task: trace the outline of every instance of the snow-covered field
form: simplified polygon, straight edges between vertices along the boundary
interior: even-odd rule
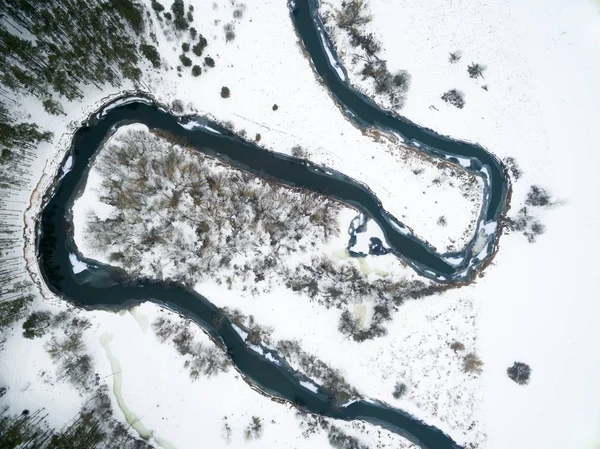
[[[520,236],[505,236],[493,265],[470,291],[481,307],[478,324],[478,346],[484,362],[482,407],[490,448],[594,448],[600,443],[600,406],[596,399],[599,393],[600,356],[594,344],[600,337],[595,317],[600,313],[598,281],[592,257],[598,250],[599,215],[596,138],[594,132],[599,113],[600,95],[596,81],[600,73],[600,3],[588,0],[573,1],[481,2],[475,0],[414,2],[410,1],[370,0],[373,22],[367,26],[383,43],[382,55],[391,70],[406,69],[412,74],[412,85],[402,115],[443,134],[480,143],[500,157],[515,156],[525,175],[513,187],[512,210],[519,208],[530,184],[539,183],[549,188],[563,203],[542,217],[548,230],[533,246]],[[533,371],[530,385],[523,388],[508,380],[505,369],[518,359],[531,364]],[[439,98],[450,87],[464,91],[466,106],[461,110],[448,105]],[[474,62],[487,65],[483,79],[473,80],[467,74],[467,65]],[[449,52],[462,51],[462,60],[455,64],[448,63]]]
[[[600,358],[595,348],[600,332],[594,320],[598,315],[598,282],[591,256],[598,249],[599,213],[595,127],[600,97],[595,81],[600,75],[600,4],[589,0],[480,3],[474,0],[424,2],[371,0],[372,23],[368,25],[383,43],[383,54],[391,70],[403,68],[412,74],[412,83],[402,115],[437,132],[480,143],[500,157],[515,156],[525,175],[513,186],[513,210],[518,209],[531,183],[542,184],[565,202],[541,217],[549,230],[532,245],[519,235],[504,236],[493,264],[471,287],[405,304],[389,326],[389,336],[359,344],[345,339],[336,330],[338,311],[322,309],[300,297],[273,293],[253,300],[207,281],[196,288],[219,305],[235,306],[275,329],[274,338],[301,338],[305,350],[342,369],[348,381],[364,394],[403,407],[447,431],[458,440],[480,442],[487,449],[563,448],[588,449],[598,446]],[[479,210],[479,185],[463,193],[461,182],[440,171],[432,161],[419,159],[397,144],[375,141],[349,125],[317,80],[298,47],[285,2],[269,0],[248,4],[243,17],[235,25],[236,39],[226,44],[222,25],[232,21],[233,7],[227,2],[214,9],[195,1],[197,28],[210,42],[204,54],[214,57],[217,66],[194,79],[187,73],[146,71],[146,84],[160,100],[184,99],[192,109],[261,137],[262,146],[288,153],[295,144],[305,147],[310,159],[337,169],[367,184],[394,215],[439,249],[459,240]],[[243,445],[241,430],[257,412],[267,419],[263,438],[249,445],[281,447],[281,430],[291,436],[283,445],[302,443],[292,412],[251,391],[231,370],[224,377],[188,385],[173,348],[158,345],[154,336],[143,332],[131,315],[93,313],[94,337],[87,340],[107,376],[111,370],[96,338],[107,330],[114,335],[111,348],[123,367],[125,401],[158,436],[181,448],[193,443],[199,415],[211,416],[213,408],[225,404],[214,416],[212,443],[223,446],[221,413],[237,418],[232,444]],[[27,350],[21,337],[16,336],[7,341],[0,357],[1,379],[12,387],[4,400],[17,410],[39,404],[55,410],[66,421],[81,404],[76,394],[35,381],[40,370],[50,369],[39,347]],[[33,199],[28,224],[39,207],[39,199],[69,142],[70,122],[82,120],[108,92],[89,91],[84,103],[69,104],[66,117],[48,117],[33,100],[23,103],[39,124],[56,132],[53,144],[42,145],[34,169],[34,186],[44,171],[47,175]],[[481,378],[468,377],[460,371],[460,360],[448,346],[455,339],[480,355],[484,363]],[[508,380],[505,369],[517,360],[529,363],[533,371],[530,385],[521,387]],[[460,111],[438,98],[451,87],[465,91],[466,106]],[[175,68],[182,40],[165,41],[159,32],[161,53]],[[398,377],[410,385],[406,398],[398,402],[390,394]],[[465,68],[473,61],[487,66],[483,79],[470,79]],[[301,444],[319,447],[327,445],[324,434]],[[448,63],[448,52],[460,50],[463,58],[456,64]],[[231,97],[223,100],[218,93],[224,84],[231,89]],[[436,224],[441,215],[449,221],[445,228]],[[36,260],[28,246],[30,265]],[[159,312],[143,309],[146,316]],[[370,268],[382,262],[368,261]],[[32,243],[31,225],[27,237]]]
[[[208,378],[203,376],[192,382],[184,363],[184,358],[167,342],[160,342],[149,325],[160,315],[166,315],[177,321],[180,326],[185,324],[179,317],[154,305],[147,303],[120,314],[105,312],[89,312],[84,314],[94,325],[84,333],[85,343],[102,383],[106,382],[112,390],[114,379],[120,376],[122,401],[135,420],[150,432],[156,445],[165,449],[197,448],[200,442],[210,448],[244,447],[279,448],[283,446],[298,449],[328,446],[326,431],[318,429],[315,433],[304,436],[305,427],[293,407],[275,402],[250,388],[237,371],[230,367],[227,372]],[[10,386],[1,403],[10,406],[11,412],[19,412],[25,409],[34,410],[43,405],[49,414],[48,423],[59,427],[71,421],[85,398],[78,395],[71,385],[56,379],[55,367],[44,350],[44,345],[49,336],[34,340],[22,338],[18,329],[8,335],[7,351],[0,360],[0,382]],[[371,447],[381,447],[411,449],[416,447],[393,433],[368,424],[327,419],[326,421]],[[263,431],[259,438],[245,439],[245,431],[254,416],[261,418]],[[196,325],[188,325],[196,342],[208,347],[214,345]],[[66,309],[64,304],[50,304],[46,302],[40,307],[57,312]],[[106,351],[106,346],[120,367],[118,372],[114,371]],[[114,410],[120,410],[116,398],[111,394]]]

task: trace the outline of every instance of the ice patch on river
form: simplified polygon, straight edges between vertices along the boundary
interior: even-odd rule
[[[72,253],[70,254],[69,255],[69,260],[72,266],[73,270],[74,273],[77,274],[82,272],[88,269],[88,265],[86,263],[79,260],[77,255]]]

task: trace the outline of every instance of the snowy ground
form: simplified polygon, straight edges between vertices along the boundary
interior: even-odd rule
[[[269,283],[277,287],[265,287],[263,282],[256,284],[261,294],[253,292],[255,285],[248,285],[239,282],[225,283],[221,273],[216,273],[212,279],[198,283],[194,288],[218,306],[238,309],[245,315],[253,315],[259,324],[274,329],[273,341],[300,339],[303,350],[315,355],[333,367],[342,370],[348,382],[364,396],[391,403],[408,411],[445,431],[458,441],[482,443],[485,439],[479,418],[477,405],[480,401],[479,380],[476,376],[462,372],[462,356],[476,351],[475,323],[477,312],[471,297],[458,290],[455,294],[406,302],[388,326],[389,333],[386,337],[360,343],[345,337],[337,329],[341,311],[336,308],[327,309],[313,301],[305,294],[299,294],[281,285],[286,279],[274,279]],[[324,254],[336,257],[341,264],[356,264],[373,281],[382,277],[397,279],[415,279],[415,274],[392,255],[379,257],[369,256],[361,260],[347,259],[344,249],[347,243],[347,225],[357,212],[343,208],[340,215],[340,234],[325,245],[319,244],[306,252],[298,251],[291,257],[284,258],[283,262],[292,268],[301,260],[308,262],[313,257]],[[99,199],[101,177],[95,164],[90,171],[90,178],[85,190],[73,207],[73,218],[76,244],[83,255],[108,263],[108,253],[114,251],[118,245],[100,251],[94,247],[92,239],[83,232],[89,211],[101,217],[108,209]],[[357,297],[350,300],[348,308],[368,327],[375,303],[369,298]],[[409,392],[399,401],[392,398],[392,391],[397,380],[406,383]],[[465,350],[457,354],[449,347],[454,341],[464,343]],[[142,262],[138,268],[147,276],[157,276]],[[128,132],[131,127],[123,127],[114,135],[113,140]],[[375,236],[378,228],[371,223],[366,234]],[[160,259],[169,260],[166,254]]]
[[[532,246],[520,236],[503,237],[495,263],[471,291],[482,307],[478,328],[478,342],[485,365],[483,377],[483,407],[490,449],[539,447],[585,449],[600,445],[600,406],[596,399],[599,393],[600,357],[594,344],[600,337],[595,318],[600,313],[598,283],[592,258],[599,248],[599,204],[595,196],[599,189],[595,130],[600,96],[596,81],[600,76],[600,32],[600,3],[587,0],[570,1],[482,2],[468,0],[427,2],[371,0],[372,23],[367,26],[384,44],[383,56],[391,71],[404,68],[412,74],[412,84],[402,115],[443,134],[480,143],[500,157],[514,156],[526,174],[513,188],[513,210],[519,208],[530,184],[539,183],[551,189],[564,203],[542,217],[549,230]],[[517,359],[531,364],[533,371],[531,384],[523,389],[506,378],[505,369]],[[446,104],[438,97],[451,87],[464,91],[466,104],[462,111]],[[485,78],[476,81],[468,77],[466,67],[473,62],[486,65]],[[449,52],[462,51],[461,62],[451,65],[448,61]]]
[[[230,367],[227,372],[209,378],[204,377],[191,381],[183,359],[171,344],[160,342],[151,329],[151,324],[158,315],[167,315],[184,325],[179,317],[154,305],[146,303],[130,311],[117,314],[105,312],[84,313],[94,325],[84,333],[86,345],[102,383],[107,383],[112,392],[114,379],[120,375],[122,399],[136,421],[150,432],[156,445],[165,449],[184,449],[197,447],[199,441],[211,448],[231,447],[298,448],[328,447],[326,431],[321,430],[303,437],[302,421],[291,406],[273,401],[250,388],[234,368]],[[24,409],[35,410],[43,404],[49,414],[48,423],[59,427],[70,421],[84,401],[71,386],[55,378],[55,368],[44,350],[44,344],[50,336],[33,340],[24,339],[16,327],[6,341],[7,351],[0,360],[0,382],[10,386],[0,405],[8,405],[10,412],[18,413]],[[335,420],[326,420],[371,447],[412,449],[416,447],[404,439],[379,427],[358,422],[352,423]],[[245,440],[244,432],[254,415],[263,422],[263,432],[259,439]],[[190,326],[196,342],[209,346],[214,345],[197,326]],[[115,373],[107,356],[104,340],[108,342],[108,347],[121,369]],[[45,304],[41,308],[55,312],[65,309],[64,303]],[[123,418],[115,397],[111,394],[115,416]]]
[[[526,175],[514,186],[513,209],[521,204],[529,185],[536,182],[548,187],[566,203],[542,217],[549,230],[534,246],[518,235],[505,236],[493,265],[474,286],[406,306],[391,324],[389,335],[365,346],[341,341],[345,351],[337,350],[324,330],[334,329],[335,313],[315,313],[300,297],[284,298],[295,306],[276,308],[282,323],[287,313],[300,316],[305,327],[278,328],[282,338],[303,337],[304,347],[345,371],[348,380],[369,395],[391,402],[392,372],[399,373],[397,362],[408,369],[401,376],[418,385],[401,407],[415,406],[433,425],[452,426],[462,388],[481,406],[478,428],[488,434],[487,449],[555,448],[588,449],[598,445],[600,363],[594,344],[600,337],[596,324],[598,285],[590,256],[598,247],[599,202],[592,196],[600,187],[596,174],[594,128],[600,96],[594,81],[600,77],[600,61],[592,56],[600,51],[599,5],[588,0],[480,3],[473,0],[427,3],[372,0],[373,26],[380,37],[390,69],[406,68],[413,76],[403,115],[440,133],[480,143],[499,156],[515,156]],[[404,162],[405,149],[372,141],[347,123],[319,84],[297,47],[285,1],[252,2],[236,28],[236,41],[225,43],[222,25],[232,17],[229,4],[196,16],[197,28],[210,41],[205,53],[215,58],[217,66],[196,78],[147,72],[147,83],[161,100],[184,99],[199,111],[243,129],[251,136],[260,132],[262,145],[287,153],[295,143],[306,148],[312,161],[322,162],[368,184],[390,211],[439,249],[460,237],[479,209],[476,201],[464,198],[459,188],[434,189],[431,181],[438,175],[431,161],[423,161],[430,169],[418,177],[412,173],[415,161]],[[32,202],[33,214],[58,161],[68,142],[69,122],[83,119],[108,92],[89,92],[85,103],[70,104],[67,117],[50,117],[26,99],[25,105],[39,124],[55,131],[55,142],[41,146],[33,180],[36,184],[43,171],[48,174]],[[460,381],[455,372],[458,362],[443,344],[456,338],[480,353],[485,364],[481,381]],[[2,356],[2,372],[27,392],[51,407],[54,390],[15,375],[15,358],[23,350],[13,350],[8,341]],[[530,386],[519,387],[506,377],[505,370],[515,359],[531,364],[533,372]],[[278,297],[238,306],[254,314],[260,323],[269,325]],[[445,104],[438,97],[453,86],[465,92],[466,107],[461,111]],[[465,70],[471,61],[487,65],[484,79],[471,80]],[[118,355],[117,350],[132,351],[113,327],[116,342],[111,346],[122,364],[127,363],[127,354]],[[166,53],[182,42],[161,43],[161,50],[175,67],[178,52]],[[388,348],[397,348],[393,362],[379,356],[371,369],[367,361]],[[461,49],[463,58],[456,66],[447,63],[448,52]],[[450,370],[440,378],[428,375],[429,363]],[[462,427],[471,417],[471,404],[462,402]],[[231,98],[224,100],[218,96],[222,84],[231,87]],[[174,405],[190,396],[184,388],[173,395]],[[450,224],[442,229],[435,222],[443,214]],[[440,384],[443,396],[426,401]],[[208,284],[197,287],[211,299],[211,288]],[[369,371],[385,379],[374,386]],[[63,394],[67,398],[76,410],[79,399]],[[54,406],[66,412],[66,400]],[[278,54],[277,61],[266,60],[266,55]],[[138,400],[150,400],[152,395],[140,394]],[[224,301],[243,301],[233,294]],[[461,429],[449,432],[459,440]],[[32,406],[32,400],[14,406]],[[156,433],[175,442],[168,433]],[[175,364],[161,363],[161,370]],[[30,265],[35,260],[29,248]]]

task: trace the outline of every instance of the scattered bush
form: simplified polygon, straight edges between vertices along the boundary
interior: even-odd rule
[[[545,233],[545,227],[535,216],[531,215],[527,207],[522,207],[518,212],[516,216],[506,218],[507,227],[512,231],[522,232],[529,242],[530,243],[534,243],[539,235]]]
[[[332,425],[328,433],[328,440],[331,446],[336,449],[369,449],[369,446],[362,443],[356,438],[352,436],[345,434],[342,430],[337,427]]]
[[[172,20],[172,14],[169,12],[165,12],[164,15],[164,17],[168,20]]]
[[[482,372],[483,363],[478,356],[474,353],[470,353],[464,356],[463,363],[463,371],[466,373],[472,373],[477,375]]]
[[[173,100],[171,105],[173,112],[178,113],[182,113],[184,110],[184,105],[182,101],[177,99],[175,100]]]
[[[456,353],[460,351],[461,351],[465,350],[465,346],[463,343],[456,341],[455,341],[450,344],[450,348]]]
[[[440,98],[447,103],[456,107],[457,108],[462,109],[465,104],[464,97],[463,93],[455,89],[451,89],[443,94]]]
[[[210,57],[206,57],[205,56],[204,61],[207,66],[212,68],[215,67],[215,62],[213,58]]]
[[[449,62],[453,64],[459,62],[462,56],[460,51],[454,51],[456,52],[451,52],[449,55]]]
[[[514,362],[514,364],[510,367],[507,370],[508,377],[515,382],[520,385],[524,385],[528,384],[531,374],[531,370],[530,366],[524,363],[520,362]]]
[[[299,367],[300,372],[310,378],[319,380],[323,391],[327,392],[333,405],[338,407],[345,403],[353,397],[360,397],[358,391],[347,382],[339,371],[331,367],[315,356],[307,353],[302,350],[298,341],[292,340],[282,340],[277,343],[276,348],[278,354],[294,366],[294,360]]]
[[[224,27],[226,42],[230,42],[234,40],[236,35],[235,34],[233,24],[229,23],[224,25]]]
[[[505,157],[503,160],[509,171],[515,181],[519,180],[522,176],[522,174],[523,174],[514,157]]]
[[[186,42],[182,43],[182,51],[184,52],[188,52],[190,49],[190,44]]]
[[[368,57],[376,58],[376,56],[381,49],[381,44],[372,33],[366,34],[355,28],[351,28],[348,30],[350,38],[350,42],[353,47],[359,47],[363,49]]]
[[[437,223],[438,225],[443,227],[447,226],[447,221],[445,217],[444,216],[440,216],[437,221]]]
[[[368,5],[366,0],[354,0],[342,3],[342,9],[336,11],[336,18],[337,24],[341,29],[360,26],[370,22],[372,20],[372,16],[368,12]]]
[[[244,431],[244,439],[247,441],[260,439],[262,435],[263,431],[263,424],[261,419],[257,416],[253,416],[250,423]]]
[[[273,111],[277,111],[278,110],[278,106],[277,104],[273,104],[272,109]]]
[[[397,381],[394,387],[394,390],[392,394],[395,399],[400,399],[405,394],[407,389],[406,384],[402,383],[404,382]]]
[[[233,18],[237,19],[241,19],[243,16],[246,6],[245,4],[240,4],[234,9],[233,14]]]
[[[261,134],[257,133],[255,136],[255,141],[258,142],[261,140]]]
[[[527,195],[525,203],[526,205],[540,207],[545,207],[553,204],[551,194],[547,190],[541,187],[536,185],[532,185]]]
[[[201,67],[197,65],[194,65],[192,68],[192,75],[195,77],[197,77],[201,75],[202,71]]]
[[[222,98],[229,98],[230,96],[230,90],[228,87],[224,86],[221,89],[221,90],[220,94]]]
[[[293,148],[292,146],[291,152],[292,156],[299,158],[306,158],[307,154],[305,150],[301,146],[297,145],[296,144]]]
[[[198,34],[197,30],[193,27],[190,27],[189,32],[190,32],[190,36],[192,40],[195,40]]]
[[[472,63],[468,67],[468,72],[470,77],[472,78],[483,77],[483,73],[486,67],[480,64]]]
[[[185,357],[184,367],[189,370],[189,375],[192,380],[196,380],[202,375],[207,377],[211,377],[228,370],[230,363],[223,350],[213,345],[206,346],[196,342],[188,327],[181,327],[181,324],[164,316],[159,316],[152,324],[152,328],[155,333],[161,342],[170,341],[181,355]]]

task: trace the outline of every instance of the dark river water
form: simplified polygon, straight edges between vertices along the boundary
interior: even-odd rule
[[[118,127],[133,123],[142,123],[153,129],[168,132],[200,151],[268,179],[328,195],[358,209],[383,229],[390,251],[407,262],[422,275],[445,282],[456,282],[468,279],[489,255],[496,236],[493,227],[505,206],[509,183],[500,162],[480,146],[447,138],[380,109],[367,98],[349,87],[330,64],[324,46],[330,45],[316,16],[314,0],[300,0],[290,5],[291,18],[316,71],[337,101],[358,127],[375,127],[401,135],[405,141],[438,158],[456,162],[458,158],[469,159],[469,170],[483,178],[485,187],[485,200],[480,219],[480,228],[493,229],[477,242],[477,238],[462,252],[454,254],[438,254],[429,245],[410,234],[396,219],[386,212],[380,202],[368,187],[337,172],[296,159],[264,150],[242,139],[220,126],[200,117],[175,117],[147,97],[139,96],[107,104],[87,121],[74,135],[70,153],[65,159],[53,186],[47,193],[39,224],[37,248],[41,270],[50,288],[58,295],[76,305],[89,309],[122,309],[142,301],[151,301],[176,311],[198,323],[215,339],[223,342],[233,362],[249,381],[268,394],[299,404],[311,412],[347,420],[359,419],[383,426],[426,448],[433,449],[459,448],[451,438],[439,430],[399,410],[378,402],[358,400],[342,407],[336,407],[327,392],[312,393],[298,383],[305,379],[274,354],[275,363],[248,346],[226,319],[217,329],[214,325],[220,310],[206,298],[180,285],[144,279],[133,279],[122,270],[83,258],[73,242],[72,205],[84,187],[91,162],[103,143]],[[89,266],[86,270],[75,274],[68,257],[75,254]],[[462,257],[463,263],[452,265],[447,257]]]

